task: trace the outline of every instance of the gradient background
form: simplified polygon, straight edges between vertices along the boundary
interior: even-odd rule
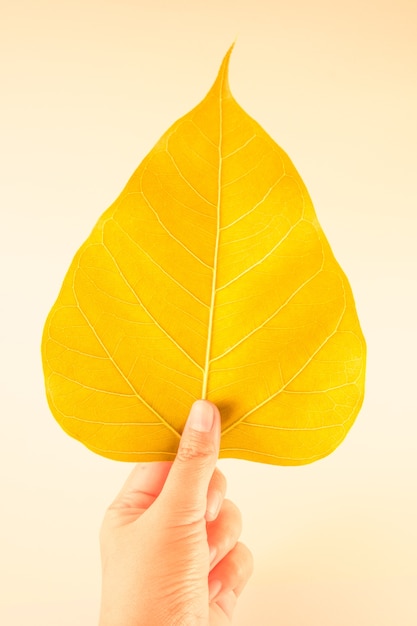
[[[67,626],[96,624],[100,589],[98,531],[104,510],[119,489],[131,467],[100,458],[64,434],[50,415],[44,394],[39,348],[42,327],[72,257],[98,218],[120,192],[135,168],[167,127],[204,97],[230,44],[238,37],[230,66],[230,84],[236,99],[290,155],[309,189],[321,223],[340,262],[351,282],[369,351],[366,401],[355,425],[342,446],[333,455],[308,467],[282,468],[232,460],[218,463],[228,479],[228,494],[243,511],[244,539],[255,556],[255,572],[238,605],[236,626],[414,626],[417,622],[417,476],[416,341],[417,3],[413,0],[287,1],[251,0],[152,0],[63,0],[1,2],[0,24],[0,162],[1,416],[0,622],[8,626]]]

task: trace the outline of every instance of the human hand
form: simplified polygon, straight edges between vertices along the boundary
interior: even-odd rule
[[[136,465],[118,496],[105,514],[100,536],[102,560],[102,596],[99,626],[230,626],[237,599],[252,572],[252,555],[246,546],[238,541],[241,531],[241,517],[238,508],[230,501],[225,499],[226,481],[222,473],[215,467],[218,456],[220,435],[220,416],[216,406],[201,399],[193,404],[174,462],[158,462]]]

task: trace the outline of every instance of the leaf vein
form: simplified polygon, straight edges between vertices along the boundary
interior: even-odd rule
[[[76,379],[70,377],[59,372],[54,372],[53,375],[58,376],[64,379],[81,387],[99,393],[103,393],[123,397],[137,397],[136,392],[130,393],[125,393],[110,391],[107,389],[102,389],[83,383]]]
[[[114,220],[117,225],[120,229],[131,241],[149,260],[165,274],[167,278],[171,280],[185,292],[189,294],[192,298],[205,307],[208,308],[207,303],[203,302],[201,299],[188,289],[170,274],[158,263],[156,261],[138,242],[134,240],[128,232],[122,227],[120,223]],[[111,253],[109,248],[103,243],[106,247],[110,254]]]
[[[284,172],[267,191],[263,197],[252,207],[248,211],[241,215],[233,221],[226,225],[221,227],[221,230],[226,230],[234,225],[249,215],[254,211],[262,204],[265,202],[276,186],[280,184],[281,181],[285,178],[286,174]]]
[[[245,420],[250,415],[272,400],[285,390],[305,369],[315,357],[338,331],[342,319],[346,310],[346,302],[342,311],[342,312],[334,329],[317,348],[299,369],[293,375],[287,382],[282,385],[280,389],[269,396],[264,400],[251,409],[245,414],[230,426],[223,432],[226,432]]]
[[[136,297],[140,305],[154,323],[169,340],[199,369],[202,370],[202,368],[172,336],[169,333],[158,321],[155,317],[145,305],[132,285],[131,285],[122,271],[115,258],[112,254],[110,250],[106,247],[114,263],[118,269],[123,280],[128,287]],[[103,241],[103,246],[107,247],[106,246]]]
[[[182,173],[173,156],[168,147],[166,152],[167,154],[170,158],[181,179],[185,181],[188,187],[197,195],[208,204],[214,207],[217,206],[201,194]]]
[[[288,230],[286,234],[275,245],[260,259],[254,263],[232,279],[217,289],[220,291],[228,287],[258,266],[260,265],[275,252],[290,235],[295,228],[303,221],[303,218],[299,218]]]
[[[232,351],[254,334],[260,330],[282,311],[281,310],[287,306],[290,301],[307,285],[321,272],[321,268],[311,276],[307,279],[295,290],[291,294],[273,313],[260,324],[247,334],[241,339],[232,346],[219,355],[212,359],[212,363],[222,358]]]
[[[168,422],[148,403],[140,395],[134,387],[130,380],[126,377],[124,373],[110,353],[106,346],[100,337],[81,306],[77,296],[74,282],[73,282],[72,289],[75,300],[81,313],[101,346],[108,356],[113,365],[123,379],[132,390],[133,392],[149,411],[158,417],[170,431],[176,432]],[[74,281],[75,281],[76,272],[74,272]]]
[[[169,230],[160,218],[157,212],[154,208],[151,203],[148,199],[144,191],[142,191],[142,196],[145,202],[149,208],[154,214],[157,220],[170,237],[175,241],[188,253],[203,265],[211,270],[213,268],[208,264],[206,263],[191,250],[179,239]]]
[[[245,148],[248,145],[255,139],[256,139],[257,135],[255,132],[254,135],[253,135],[237,148],[234,150],[224,155],[224,160],[225,160],[234,155]]]

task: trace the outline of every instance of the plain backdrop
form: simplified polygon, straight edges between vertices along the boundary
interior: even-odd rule
[[[39,348],[43,324],[69,264],[101,213],[113,202],[138,164],[168,127],[202,99],[214,80],[224,53],[237,37],[230,65],[230,85],[235,98],[289,154],[309,189],[320,221],[338,259],[351,282],[368,347],[367,397],[356,422],[342,446],[324,460],[300,468],[284,468],[234,460],[218,462],[228,481],[228,496],[240,506],[244,522],[243,538],[255,556],[255,572],[237,607],[236,626],[414,626],[417,622],[417,529],[416,288],[417,3],[413,0],[292,0],[211,0],[70,0],[0,1],[0,256],[1,322],[0,326],[1,410],[0,622],[6,626],[89,626],[97,623],[100,583],[98,532],[103,513],[130,471],[130,466],[100,458],[64,434],[51,416],[45,398]]]

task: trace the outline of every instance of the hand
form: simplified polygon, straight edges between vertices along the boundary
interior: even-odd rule
[[[216,406],[201,399],[193,404],[174,462],[158,462],[136,465],[118,496],[106,513],[100,534],[103,572],[100,626],[230,626],[236,601],[252,572],[252,556],[247,547],[238,541],[241,531],[241,516],[236,506],[225,498],[226,482],[222,473],[215,467],[218,456],[220,435],[220,416]]]

